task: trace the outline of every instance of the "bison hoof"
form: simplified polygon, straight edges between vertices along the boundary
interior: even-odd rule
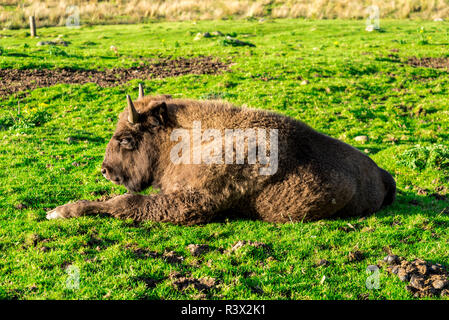
[[[53,210],[47,213],[46,218],[49,220],[55,219],[59,219],[64,218],[60,212],[56,209]]]

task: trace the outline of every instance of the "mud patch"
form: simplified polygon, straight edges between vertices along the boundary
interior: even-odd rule
[[[139,79],[143,80],[178,76],[190,74],[202,75],[203,74],[216,74],[228,70],[229,65],[213,57],[200,56],[192,58],[179,58],[175,59],[165,58],[150,62],[149,64],[137,67],[107,69],[103,71],[99,70],[86,70],[65,68],[55,69],[26,69],[22,70],[14,69],[0,69],[0,96],[6,96],[18,92],[35,89],[41,87],[47,87],[58,84],[77,84],[94,83],[102,87],[110,87],[120,85],[134,79]]]
[[[449,296],[449,272],[445,267],[438,263],[433,263],[420,259],[416,259],[412,261],[408,261],[402,258],[393,255],[389,255],[384,260],[385,263],[389,264],[387,271],[398,276],[400,280],[407,283],[406,288],[413,296],[417,298],[437,296]]]
[[[137,248],[133,250],[134,255],[138,258],[141,259],[156,258],[160,257],[160,254],[158,252],[145,249],[141,248]]]
[[[264,243],[256,241],[252,241],[250,240],[248,241],[244,240],[240,240],[237,242],[227,251],[228,253],[236,251],[245,246],[248,246],[257,248],[261,248],[265,251],[270,251],[271,249],[272,248],[268,245]]]
[[[210,247],[208,245],[204,244],[191,244],[187,246],[187,248],[194,257],[199,256],[204,254],[210,251]]]
[[[356,250],[358,251],[353,251],[349,252],[348,257],[348,261],[351,262],[357,262],[361,261],[365,259],[365,254],[363,252]]]
[[[141,282],[145,284],[146,288],[152,288],[156,287],[157,284],[161,282],[161,281],[162,280],[149,277],[141,276],[135,278],[136,281]]]
[[[180,255],[173,251],[165,251],[163,255],[164,260],[171,264],[178,264],[183,262],[184,261],[184,257]]]
[[[437,58],[431,57],[418,58],[416,57],[411,57],[407,59],[407,64],[415,67],[422,67],[438,69],[442,69],[449,70],[449,58],[445,57],[435,57]]]
[[[207,292],[216,287],[216,280],[213,278],[207,277],[209,278],[202,278],[198,279],[190,276],[182,276],[178,273],[173,273],[169,275],[172,280],[172,284],[177,290],[182,291],[187,290],[190,286],[201,292]]]

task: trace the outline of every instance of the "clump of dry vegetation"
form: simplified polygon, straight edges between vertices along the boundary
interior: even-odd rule
[[[70,6],[77,6],[82,24],[105,24],[145,22],[152,20],[202,20],[234,18],[268,18],[305,18],[328,19],[338,18],[351,19],[364,18],[368,16],[367,8],[375,3],[380,9],[380,18],[419,18],[426,19],[445,18],[449,16],[449,3],[443,0],[380,0],[372,2],[371,0],[261,0],[203,0],[199,1],[189,0],[107,0],[103,1],[97,0],[88,1],[84,0],[45,0],[41,1],[25,0],[4,0],[0,6],[0,23],[2,28],[13,29],[27,27],[29,15],[35,15],[39,26],[50,26],[65,25],[67,18],[75,12]]]

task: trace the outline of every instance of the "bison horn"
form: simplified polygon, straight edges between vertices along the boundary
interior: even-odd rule
[[[140,99],[144,97],[144,93],[143,86],[140,82],[139,87],[139,99]]]
[[[139,115],[137,111],[134,106],[130,96],[128,95],[127,94],[128,112],[128,121],[133,124],[138,122],[138,117]]]

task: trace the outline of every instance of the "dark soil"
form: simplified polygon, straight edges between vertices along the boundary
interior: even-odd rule
[[[408,64],[415,67],[423,67],[439,69],[444,69],[449,70],[449,58],[445,57],[425,57],[423,58],[412,57],[408,58],[407,63]]]
[[[187,246],[187,248],[191,253],[194,256],[199,256],[210,251],[210,247],[208,245],[204,244],[191,244]]]
[[[70,84],[76,84],[95,83],[102,87],[110,87],[125,83],[133,79],[143,79],[141,80],[179,76],[189,74],[216,74],[228,69],[229,65],[213,57],[206,57],[202,56],[193,58],[176,58],[178,59],[163,58],[138,67],[107,69],[103,71],[99,70],[88,70],[64,68],[58,69],[0,69],[0,96],[6,96],[20,91],[31,90],[41,87],[46,87],[61,83]]]
[[[348,261],[351,262],[358,262],[364,260],[365,256],[363,252],[356,250],[358,251],[355,251],[349,252],[348,257]]]
[[[145,249],[141,248],[138,248],[134,250],[133,251],[136,256],[137,257],[141,259],[156,258],[160,257],[160,255],[158,252]]]
[[[245,240],[241,240],[237,242],[227,251],[231,252],[235,251],[239,249],[244,246],[251,246],[257,248],[261,248],[265,250],[269,250],[271,249],[270,246],[264,243],[256,241],[250,241],[252,240],[247,241]]]
[[[189,287],[192,287],[199,291],[208,291],[214,288],[217,284],[215,279],[213,278],[202,278],[198,279],[188,276],[182,276],[179,274],[174,274],[170,276],[172,277],[170,278],[174,280],[172,283],[175,288],[181,291],[185,290]]]
[[[161,280],[148,277],[137,277],[136,280],[141,282],[145,283],[145,284],[147,288],[152,288],[156,287],[156,286]]]
[[[402,258],[393,255],[389,255],[383,260],[390,265],[387,269],[387,271],[398,276],[400,280],[407,283],[406,288],[415,298],[438,296],[445,295],[449,295],[449,272],[445,267],[438,263],[433,263],[420,259],[416,259],[412,261],[408,261]]]
[[[180,255],[173,251],[166,251],[165,253],[164,251],[163,257],[167,262],[173,264],[177,264],[181,263],[184,259],[184,257]]]

